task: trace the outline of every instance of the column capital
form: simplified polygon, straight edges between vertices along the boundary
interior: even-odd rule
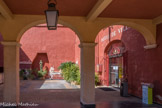
[[[92,43],[80,43],[79,47],[81,48],[86,47],[94,47],[98,44],[96,43],[90,42]]]
[[[10,41],[3,41],[1,42],[0,43],[4,46],[16,46],[21,47],[21,44],[18,42],[16,42],[12,41],[14,42]]]

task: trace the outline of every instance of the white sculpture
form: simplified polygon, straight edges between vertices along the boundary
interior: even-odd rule
[[[53,79],[54,71],[54,66],[51,66],[49,71],[50,73],[49,72],[50,76],[50,79]]]

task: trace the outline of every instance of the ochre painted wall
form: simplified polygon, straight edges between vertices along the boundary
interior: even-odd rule
[[[3,75],[4,70],[3,67],[3,60],[4,62],[3,57],[3,47],[0,43],[0,84],[3,83],[3,78],[4,80]],[[0,36],[0,42],[4,41],[3,40],[1,33]]]
[[[0,67],[3,67],[3,47],[1,43],[0,46]],[[4,41],[3,40],[1,33],[0,36],[0,42]]]

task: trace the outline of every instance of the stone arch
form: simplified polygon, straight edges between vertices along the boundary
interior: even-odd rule
[[[22,36],[26,31],[32,27],[37,25],[40,24],[46,23],[46,20],[45,19],[43,20],[34,21],[23,27],[20,31],[17,37],[16,41],[19,42],[20,42],[20,40]],[[58,20],[58,24],[60,24],[64,25],[68,27],[77,34],[77,35],[79,39],[80,41],[81,39],[81,38],[80,34],[76,28],[75,28],[71,25],[61,20]]]
[[[140,25],[138,21],[138,23],[131,21],[114,21],[114,22],[110,24],[111,23],[106,23],[101,26],[98,33],[104,28],[115,25],[121,25],[130,27],[136,30],[142,34],[145,40],[147,45],[157,44],[156,43],[156,26],[154,27],[153,25],[149,26],[151,25],[147,25],[147,23],[141,24]]]

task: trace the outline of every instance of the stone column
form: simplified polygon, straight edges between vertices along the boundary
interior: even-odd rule
[[[19,50],[20,44],[16,42],[1,42],[4,47],[4,83],[3,96],[4,102],[18,103],[19,101],[20,86],[19,81]]]
[[[95,45],[97,44],[93,43],[82,43],[78,46],[81,48],[81,94],[80,98],[81,98],[80,100],[82,105],[87,106],[95,106]]]

